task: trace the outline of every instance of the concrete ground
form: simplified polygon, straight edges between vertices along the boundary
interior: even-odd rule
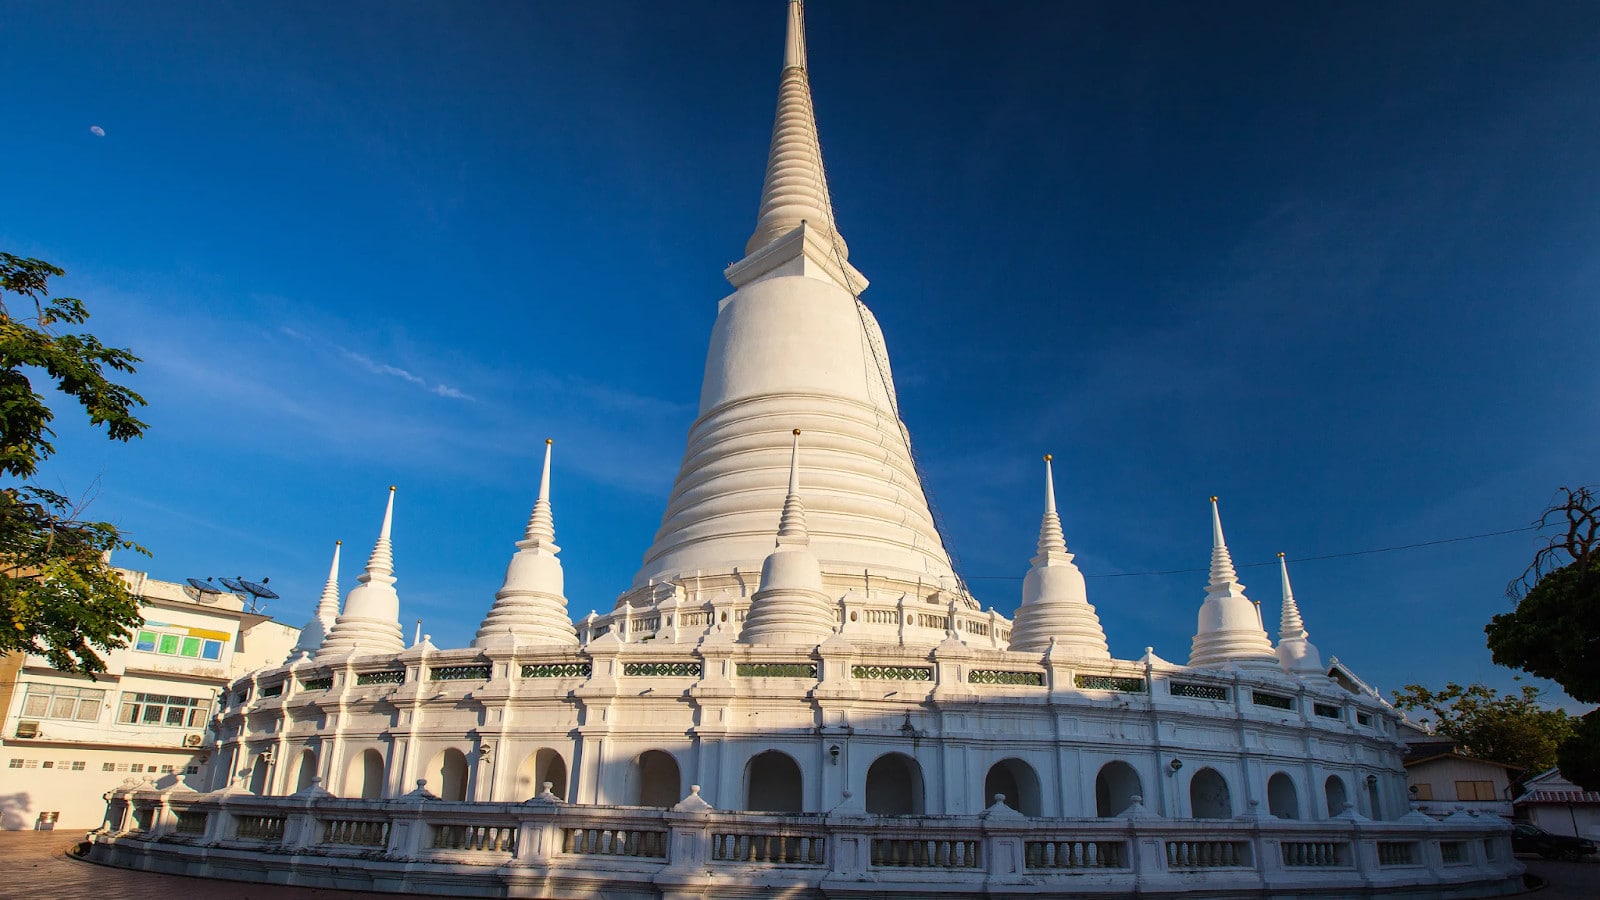
[[[177,896],[188,900],[392,900],[403,895],[257,885],[124,870],[94,864],[65,855],[81,837],[81,833],[0,831],[0,898],[23,900],[170,900]],[[1522,857],[1530,872],[1546,880],[1544,889],[1520,895],[1531,900],[1600,900],[1600,858],[1578,863],[1547,861],[1532,857]]]

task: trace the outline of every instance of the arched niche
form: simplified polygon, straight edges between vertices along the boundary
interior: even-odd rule
[[[1122,814],[1131,806],[1135,798],[1143,795],[1142,784],[1137,772],[1129,763],[1118,760],[1104,764],[1097,775],[1095,783],[1096,813],[1097,817],[1114,817]]]
[[[1380,820],[1384,818],[1377,778],[1369,775],[1366,783],[1369,805],[1369,817],[1374,820]]]
[[[526,800],[542,792],[544,783],[549,781],[551,793],[558,799],[566,801],[568,788],[568,770],[564,759],[559,752],[549,748],[541,748],[525,757],[517,772],[514,792],[517,799]]]
[[[270,768],[270,763],[266,753],[256,755],[253,763],[248,788],[251,793],[258,795],[266,795],[268,787],[268,779]]]
[[[649,750],[641,754],[633,761],[631,805],[665,808],[670,808],[682,799],[685,793],[682,787],[679,767],[674,757],[661,750]]]
[[[436,753],[426,768],[423,776],[427,781],[427,789],[443,800],[460,801],[467,799],[468,775],[468,763],[465,755],[461,750],[451,747]]]
[[[803,812],[803,776],[800,768],[793,758],[777,750],[768,750],[751,758],[746,767],[745,774],[746,800],[745,809],[758,812],[793,813]]]
[[[1224,778],[1214,769],[1207,767],[1196,772],[1190,782],[1190,809],[1192,818],[1220,819],[1232,817],[1233,813],[1229,788]]]
[[[317,775],[317,752],[309,748],[301,751],[297,773],[295,793],[311,787]]]
[[[1336,775],[1331,775],[1326,779],[1324,790],[1328,816],[1331,818],[1340,814],[1349,802],[1347,788],[1342,778]]]
[[[384,795],[384,756],[376,749],[367,749],[350,759],[347,769],[343,789],[344,796],[363,799],[381,799]]]
[[[1297,789],[1292,779],[1287,773],[1277,772],[1268,779],[1267,788],[1268,810],[1271,815],[1281,819],[1299,819],[1300,815]]]
[[[1006,804],[1026,816],[1041,817],[1041,790],[1037,773],[1028,763],[1016,758],[1008,758],[991,766],[985,778],[983,799],[985,807],[993,803],[997,794],[1004,795]]]
[[[866,781],[865,800],[866,812],[875,815],[921,815],[924,811],[924,789],[920,766],[913,758],[900,753],[888,753],[876,759],[868,770]]]

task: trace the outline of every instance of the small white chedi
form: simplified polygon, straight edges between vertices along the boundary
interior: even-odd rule
[[[1044,516],[1014,622],[976,602],[955,573],[923,492],[899,410],[882,332],[860,297],[868,282],[851,263],[829,199],[808,79],[802,5],[791,0],[772,143],[756,223],[713,326],[698,413],[659,529],[631,586],[609,611],[572,624],[556,542],[549,441],[534,508],[471,647],[438,650],[427,638],[403,646],[391,535],[394,489],[365,570],[336,616],[338,549],[323,601],[286,664],[237,682],[219,714],[213,791],[116,792],[96,858],[148,868],[314,885],[488,896],[636,897],[1177,895],[1203,889],[1210,896],[1365,896],[1391,889],[1434,897],[1488,897],[1520,886],[1504,828],[1493,821],[1440,824],[1408,812],[1395,712],[1347,670],[1321,664],[1283,571],[1282,623],[1276,648],[1234,571],[1214,497],[1212,562],[1189,662],[1114,658],[1061,526],[1050,458],[1045,458]]]

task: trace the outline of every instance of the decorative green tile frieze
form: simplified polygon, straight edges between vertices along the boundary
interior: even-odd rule
[[[434,667],[430,667],[430,680],[436,681],[489,680],[491,673],[491,666],[487,664],[469,665]]]
[[[1313,711],[1315,715],[1325,718],[1334,719],[1342,719],[1342,711],[1340,707],[1335,705],[1319,703],[1314,703]]]
[[[332,677],[322,677],[303,680],[301,684],[302,689],[306,691],[321,691],[331,689],[333,681]]]
[[[1169,682],[1169,692],[1172,696],[1221,701],[1228,701],[1229,693],[1228,688],[1223,686],[1180,682]]]
[[[1131,677],[1079,674],[1075,676],[1075,685],[1081,689],[1133,693],[1144,693],[1146,689],[1145,680],[1141,677]]]
[[[814,679],[818,677],[818,665],[813,663],[737,663],[736,668],[736,675],[740,677],[771,678],[797,678]]]
[[[1000,670],[974,669],[968,671],[968,683],[999,685],[1044,686],[1044,678],[1042,673]]]
[[[931,681],[933,677],[932,667],[871,665],[854,665],[851,669],[852,678],[880,680],[915,681]]]
[[[1292,698],[1258,691],[1252,691],[1252,701],[1255,705],[1284,710],[1291,710],[1295,707]]]
[[[388,670],[377,672],[362,673],[357,676],[357,686],[374,685],[401,684],[405,679],[405,670]]]
[[[702,674],[702,663],[697,662],[651,662],[623,663],[623,676],[644,677],[684,677],[699,678]]]
[[[528,664],[522,665],[521,674],[523,678],[588,678],[591,674],[591,663],[570,662],[566,663]]]

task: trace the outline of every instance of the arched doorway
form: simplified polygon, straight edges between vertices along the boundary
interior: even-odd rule
[[[466,799],[468,783],[468,768],[466,756],[461,750],[454,748],[446,748],[435,755],[428,765],[423,776],[427,781],[427,788],[442,800],[461,801]]]
[[[315,751],[308,748],[303,750],[300,756],[295,792],[301,791],[311,787],[317,775],[317,755]]]
[[[1226,781],[1215,769],[1207,767],[1196,772],[1190,783],[1190,797],[1191,817],[1214,819],[1232,817],[1231,797]]]
[[[1299,819],[1297,790],[1291,777],[1283,772],[1277,772],[1269,778],[1267,786],[1268,810],[1271,815],[1281,819]]]
[[[362,799],[378,799],[384,796],[384,760],[382,754],[374,749],[368,749],[351,759],[346,774],[344,789],[344,795]]]
[[[670,754],[657,750],[643,752],[634,762],[632,805],[665,808],[673,807],[684,796],[678,764]]]
[[[746,798],[745,810],[759,812],[794,813],[803,812],[803,777],[799,766],[790,756],[775,750],[768,750],[751,758],[745,772]]]
[[[1349,801],[1346,787],[1342,779],[1336,775],[1330,775],[1325,782],[1325,796],[1329,818],[1341,814]]]
[[[1008,758],[990,767],[985,779],[983,803],[985,807],[992,804],[996,794],[1004,795],[1006,804],[1026,816],[1041,817],[1041,790],[1036,772],[1030,765],[1020,759]]]
[[[250,792],[257,795],[265,795],[267,791],[267,785],[270,766],[269,757],[265,752],[256,756],[253,762],[249,787]]]
[[[865,800],[866,812],[875,815],[921,815],[924,811],[923,782],[919,764],[908,756],[898,753],[890,753],[877,758],[869,769],[866,780]]]
[[[542,748],[527,756],[517,771],[514,791],[517,798],[527,799],[542,793],[544,782],[551,782],[551,793],[559,800],[567,799],[568,777],[566,764],[562,756],[554,749]]]

